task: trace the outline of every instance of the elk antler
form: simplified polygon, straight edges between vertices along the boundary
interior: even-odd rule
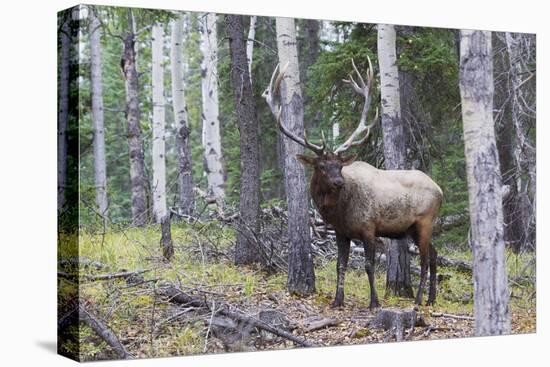
[[[304,131],[304,139],[296,135],[285,126],[282,122],[282,108],[280,104],[280,99],[279,90],[280,84],[284,77],[288,64],[288,62],[280,71],[279,75],[277,75],[279,68],[279,63],[276,67],[271,77],[269,85],[262,95],[264,97],[277,121],[278,126],[281,132],[285,134],[290,139],[306,148],[310,149],[318,155],[323,155],[326,147],[324,136],[324,133],[322,136],[321,147],[308,141],[306,133]]]
[[[353,59],[351,60],[353,68],[359,80],[359,85],[350,73],[350,80],[343,79],[344,82],[350,84],[355,91],[356,92],[364,97],[365,101],[359,123],[356,129],[346,141],[335,149],[334,153],[336,154],[344,152],[351,147],[364,143],[370,134],[372,128],[376,123],[378,119],[378,110],[377,108],[375,117],[372,123],[367,126],[366,122],[371,100],[374,75],[371,61],[369,57],[367,56],[369,67],[367,70],[367,80],[365,81],[359,72],[355,64]],[[360,135],[366,131],[366,134],[361,139],[357,140]]]

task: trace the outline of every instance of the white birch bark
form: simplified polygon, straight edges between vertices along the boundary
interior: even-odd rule
[[[491,32],[462,30],[460,48],[460,73],[459,77],[460,87],[469,198],[471,230],[471,241],[473,256],[474,306],[475,326],[476,336],[503,334],[511,333],[508,305],[508,292],[504,240],[501,182],[493,119],[493,74]]]
[[[399,169],[406,169],[406,154],[403,123],[401,117],[399,75],[397,66],[396,47],[396,34],[394,25],[378,24],[377,44],[380,72],[381,96],[381,104],[382,110],[381,118],[384,148],[385,168],[390,170]],[[407,240],[401,239],[394,239],[389,242],[386,283],[386,293],[409,297],[413,296],[410,271],[410,255],[408,251]]]
[[[405,169],[406,161],[404,142],[403,136],[404,132],[403,125],[401,121],[401,114],[399,84],[399,75],[397,66],[396,47],[396,34],[394,25],[378,24],[378,52],[380,72],[382,119],[385,163],[385,169]]]
[[[256,24],[257,20],[257,16],[251,16],[250,20],[250,24],[247,41],[246,45],[246,49],[248,65],[249,73],[251,83],[252,85],[252,69],[253,55],[253,51],[255,36]]]
[[[67,134],[69,106],[70,62],[70,51],[71,45],[69,20],[64,18],[59,35],[60,40],[59,61],[60,65],[59,76],[59,84],[58,88],[59,92],[58,101],[58,128],[57,145],[58,149],[57,156],[57,174],[58,188],[57,203],[58,213],[62,212],[65,202],[65,190],[67,178]]]
[[[165,109],[164,86],[163,48],[164,38],[164,30],[162,24],[156,23],[152,29],[152,84],[153,106],[153,135],[152,148],[153,176],[152,189],[153,209],[156,222],[160,222],[167,212],[166,199],[166,178],[165,155]]]
[[[338,122],[335,122],[332,127],[332,133],[333,145],[336,146],[338,139],[340,135],[340,127]]]
[[[216,24],[217,16],[213,13],[208,13],[202,18],[201,37],[200,49],[203,56],[201,64],[202,82],[202,142],[204,150],[204,161],[208,184],[208,194],[210,198],[214,199],[219,206],[223,206],[224,194],[224,183],[219,116],[218,90],[217,83],[217,63],[218,59],[217,52],[217,28]]]
[[[104,121],[103,93],[102,86],[101,35],[101,27],[100,22],[96,14],[91,14],[89,24],[90,46],[91,72],[92,115],[94,135],[93,145],[94,167],[94,174],[96,197],[96,204],[99,212],[106,221],[108,214],[107,179],[106,174],[105,140]]]
[[[285,186],[289,216],[289,243],[290,249],[288,259],[289,266],[287,286],[290,292],[301,294],[312,294],[315,290],[315,278],[310,243],[308,201],[304,168],[296,159],[296,154],[302,154],[304,150],[302,146],[285,137],[283,140],[285,165],[284,166]],[[299,136],[304,136],[304,110],[301,90],[295,24],[293,18],[276,18],[277,47],[280,65],[286,65],[286,72],[280,88],[281,100],[281,110],[283,123],[294,133]]]
[[[182,13],[172,24],[171,43],[171,69],[172,91],[173,108],[176,128],[176,143],[178,154],[179,208],[183,214],[191,215],[194,208],[194,202],[191,153],[189,137],[190,134],[184,88],[183,53],[183,33],[184,17]]]

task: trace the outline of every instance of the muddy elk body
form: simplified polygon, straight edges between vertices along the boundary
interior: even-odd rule
[[[372,66],[369,59],[366,83],[352,61],[352,65],[358,77],[358,83],[352,78],[344,81],[351,85],[356,92],[365,97],[365,103],[358,127],[347,140],[333,151],[327,151],[324,138],[321,145],[314,144],[290,131],[281,121],[281,111],[277,97],[279,85],[284,77],[283,69],[275,79],[278,67],[274,72],[264,96],[277,119],[280,130],[291,139],[316,153],[315,157],[298,155],[297,159],[314,169],[310,184],[310,193],[324,221],[334,226],[338,250],[336,295],[332,306],[342,306],[344,298],[344,280],[350,249],[350,240],[359,240],[363,242],[366,260],[365,267],[370,287],[370,308],[378,307],[379,303],[375,287],[374,270],[377,237],[402,238],[406,236],[412,237],[419,249],[421,262],[421,278],[416,300],[419,305],[422,301],[422,292],[426,281],[428,265],[430,269],[430,282],[428,304],[435,302],[436,290],[436,262],[437,254],[431,243],[433,225],[441,205],[443,196],[440,187],[425,174],[416,170],[382,170],[360,161],[355,161],[356,155],[342,155],[350,147],[362,144],[367,138],[372,127],[376,122],[378,113],[370,125],[366,125],[373,81]]]

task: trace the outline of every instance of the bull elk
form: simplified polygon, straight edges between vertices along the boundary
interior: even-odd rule
[[[357,82],[350,73],[350,80],[343,80],[365,99],[359,124],[350,137],[341,145],[332,151],[327,149],[323,133],[320,145],[310,142],[304,132],[303,138],[290,131],[282,122],[279,92],[279,86],[285,74],[284,68],[277,74],[279,66],[275,68],[269,85],[263,95],[276,119],[280,131],[290,139],[315,153],[316,156],[297,155],[297,159],[303,164],[314,168],[310,183],[310,194],[324,221],[334,226],[338,251],[336,292],[332,307],[341,307],[344,302],[344,278],[349,256],[351,239],[363,241],[365,253],[365,266],[370,288],[370,308],[379,307],[374,270],[376,245],[379,237],[397,238],[412,237],[419,249],[421,264],[420,282],[415,302],[421,305],[423,289],[426,281],[428,266],[430,270],[430,282],[428,304],[433,304],[436,297],[436,263],[437,253],[431,243],[433,225],[441,205],[443,196],[441,188],[429,177],[419,170],[380,170],[365,162],[356,161],[357,154],[343,155],[350,147],[359,145],[366,141],[372,128],[378,119],[378,110],[373,121],[367,127],[367,119],[373,86],[373,71],[370,59],[367,60],[369,65],[365,82],[352,59],[352,65],[357,77]]]

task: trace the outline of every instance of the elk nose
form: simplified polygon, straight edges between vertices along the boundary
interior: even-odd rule
[[[334,181],[334,184],[337,188],[341,188],[342,187],[344,183],[343,179],[339,178]]]

